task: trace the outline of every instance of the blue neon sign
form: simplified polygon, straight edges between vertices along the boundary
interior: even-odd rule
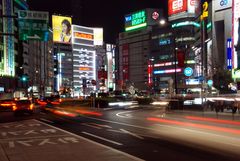
[[[189,67],[187,67],[186,69],[185,67],[184,74],[184,75],[188,77],[192,76],[193,72],[193,69]]]
[[[227,69],[232,69],[232,39],[230,38],[228,39],[227,40]]]

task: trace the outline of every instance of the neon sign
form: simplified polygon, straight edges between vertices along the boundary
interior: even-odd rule
[[[80,38],[93,40],[93,35],[89,34],[82,33],[76,32],[74,34],[75,39],[76,38]]]
[[[162,70],[154,71],[154,74],[162,74],[175,73],[176,70],[176,72],[180,72],[183,70],[179,68],[175,70],[175,69]]]
[[[141,11],[136,12],[132,14],[125,16],[125,31],[129,31],[145,27],[147,26],[147,19],[146,12],[145,10],[141,10]]]

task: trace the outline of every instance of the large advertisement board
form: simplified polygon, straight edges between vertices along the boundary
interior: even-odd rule
[[[168,0],[168,10],[169,8],[168,13],[169,16],[180,13],[188,11],[187,10],[187,0]]]
[[[125,31],[130,31],[135,30],[141,28],[143,28],[147,26],[147,14],[146,10],[140,10],[142,11],[135,12],[131,14],[125,16]]]
[[[72,35],[71,31],[72,19],[71,17],[59,16],[53,15],[52,18],[53,37],[54,44],[55,43],[61,43],[70,44],[71,42],[72,37],[71,37]]]
[[[170,21],[182,18],[189,17],[194,17],[198,14],[196,14],[197,11],[200,7],[200,0],[168,0],[168,11],[169,21]]]

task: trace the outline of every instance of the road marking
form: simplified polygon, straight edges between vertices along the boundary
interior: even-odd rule
[[[43,118],[40,118],[40,120],[45,122],[53,124],[54,122],[51,121]]]
[[[78,138],[84,140],[88,142],[96,145],[110,150],[119,154],[121,154],[132,159],[136,161],[145,161],[141,159],[129,154],[115,149],[110,147],[96,142],[91,140],[78,135],[62,129],[56,127],[48,124],[44,122],[37,120],[35,120],[36,122],[41,123],[47,126],[54,128],[63,132],[69,134]]]
[[[94,128],[99,129],[103,129],[100,127],[96,126],[85,123],[81,123],[81,125],[82,125]]]
[[[45,115],[47,114],[43,112],[39,112],[41,113],[40,114]]]
[[[115,108],[103,108],[104,111],[106,111],[114,109]]]
[[[66,137],[68,135],[64,134],[66,135],[61,135],[47,136],[42,136],[30,137],[26,137],[20,138],[22,137],[16,138],[12,138],[4,139],[0,139],[0,142],[8,141],[15,140],[25,140],[23,139],[27,140],[25,139],[30,140],[30,139],[34,140],[32,139],[37,140],[41,140],[47,138],[53,138],[60,137],[58,138],[62,137]]]
[[[107,129],[107,131],[119,133],[124,134],[124,132],[122,131],[110,129]]]
[[[136,134],[123,129],[119,129],[125,133],[138,138],[143,140],[144,138]]]
[[[156,131],[160,132],[158,131],[162,132],[162,131],[157,129],[144,127],[136,125],[129,124],[125,123],[122,123],[114,121],[106,120],[98,118],[94,118],[86,116],[80,116],[82,117],[89,118],[89,119],[101,121],[115,124],[122,125],[130,127],[131,127],[147,130],[151,130]],[[158,126],[170,128],[181,130],[189,131],[189,129],[176,127],[172,126],[164,125],[157,124]],[[240,141],[240,139],[226,136],[214,134],[213,133],[209,133],[205,132],[208,134],[212,135],[219,136],[229,139],[233,140]],[[191,131],[194,132],[198,132],[196,131]]]
[[[104,138],[90,133],[86,132],[82,132],[82,133],[96,138],[109,142],[113,144],[121,146],[119,145],[124,145],[121,143],[117,142],[107,139]]]
[[[122,118],[130,118],[133,117],[129,114],[125,115],[122,114],[130,113],[134,111],[126,111],[124,112],[120,112],[115,115]]]
[[[107,125],[103,125],[95,123],[90,123],[93,125],[95,125],[100,127],[109,128],[113,128],[111,126]]]
[[[126,134],[136,137],[143,140],[144,138],[136,134],[123,129],[117,130],[108,129],[107,131],[113,132],[117,133]]]

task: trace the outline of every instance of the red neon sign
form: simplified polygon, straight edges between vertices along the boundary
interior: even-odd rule
[[[187,0],[168,0],[168,10],[169,8],[168,13],[168,15],[171,16],[171,15],[183,12],[186,12],[187,10]]]

